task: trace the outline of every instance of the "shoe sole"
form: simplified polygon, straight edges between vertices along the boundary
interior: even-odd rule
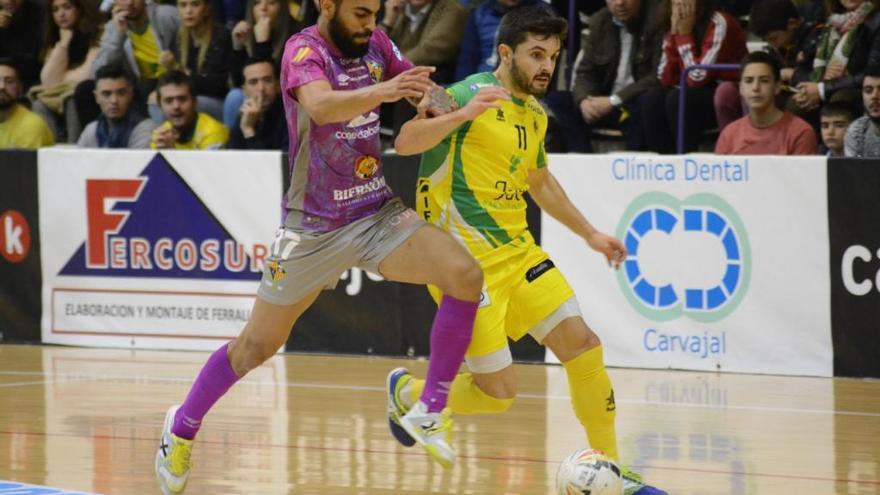
[[[408,369],[400,367],[393,370],[387,375],[386,382],[386,387],[388,403],[388,424],[393,437],[402,445],[406,447],[411,447],[416,444],[416,440],[397,422],[393,416],[392,409],[397,410],[396,402],[394,397],[396,385],[401,376],[399,373],[408,373]]]

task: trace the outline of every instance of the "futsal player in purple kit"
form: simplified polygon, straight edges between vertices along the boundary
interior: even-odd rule
[[[281,83],[290,139],[289,152],[291,184],[284,200],[285,223],[277,232],[266,263],[251,317],[238,337],[211,354],[182,404],[168,408],[154,467],[163,494],[180,494],[186,487],[193,441],[208,410],[236,381],[270,357],[286,342],[293,323],[314,301],[322,289],[334,286],[342,272],[354,266],[380,274],[392,281],[439,286],[446,296],[440,303],[431,329],[430,346],[431,352],[425,392],[404,420],[404,426],[439,464],[450,468],[456,456],[449,443],[452,424],[446,404],[449,386],[456,374],[469,344],[483,281],[481,269],[469,253],[446,233],[424,221],[397,198],[385,184],[380,155],[378,106],[404,98],[422,102],[421,112],[442,113],[442,107],[425,103],[441,100],[444,92],[430,81],[431,67],[415,67],[405,59],[383,31],[375,29],[380,0],[321,0],[319,22],[288,39],[282,60]]]

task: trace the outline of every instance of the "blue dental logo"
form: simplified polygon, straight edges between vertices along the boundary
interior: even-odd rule
[[[663,192],[650,192],[637,197],[626,210],[618,226],[617,237],[623,239],[630,254],[617,278],[625,295],[633,307],[644,316],[655,321],[666,321],[685,316],[700,322],[713,322],[723,319],[737,307],[747,290],[750,276],[751,258],[747,234],[742,222],[732,207],[717,195],[705,193],[693,195],[681,200]],[[671,281],[652,280],[645,274],[643,240],[650,235],[674,236],[681,233],[711,239],[720,244],[724,257],[723,275],[713,285],[692,287],[677,286]]]

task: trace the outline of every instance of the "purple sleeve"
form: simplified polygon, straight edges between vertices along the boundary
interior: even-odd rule
[[[377,44],[381,49],[386,63],[386,80],[391,79],[401,73],[413,67],[412,63],[402,55],[400,51],[397,47],[384,31],[378,29],[372,34]]]
[[[329,80],[326,74],[326,62],[317,47],[302,38],[288,44],[283,55],[282,80],[282,90],[295,99],[296,98],[294,90],[299,87],[317,80]]]

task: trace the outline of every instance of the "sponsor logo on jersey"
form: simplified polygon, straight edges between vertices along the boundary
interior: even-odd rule
[[[378,160],[371,156],[360,156],[355,162],[355,166],[354,168],[356,177],[362,180],[367,180],[373,177],[378,169]]]
[[[348,201],[386,188],[386,182],[384,176],[378,176],[366,183],[349,188],[340,190],[333,190],[333,196],[335,201]]]

